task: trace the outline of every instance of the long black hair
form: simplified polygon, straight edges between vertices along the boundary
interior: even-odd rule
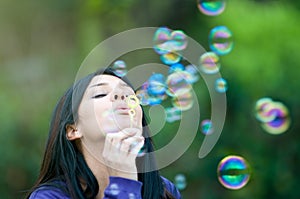
[[[75,124],[77,117],[77,112],[84,93],[91,80],[96,76],[103,74],[112,75],[122,79],[124,81],[131,86],[130,83],[126,77],[120,77],[115,74],[112,69],[106,68],[90,74],[74,83],[65,93],[58,102],[53,112],[49,130],[49,134],[39,175],[36,182],[26,197],[29,198],[31,192],[40,187],[46,185],[58,187],[70,195],[71,198],[76,199],[91,199],[95,198],[99,191],[98,183],[94,175],[88,166],[82,154],[81,150],[78,149],[78,145],[75,140],[73,141],[68,140],[66,136],[66,125]],[[153,155],[148,155],[137,159],[137,166],[139,171],[137,179],[143,183],[142,192],[143,199],[170,199],[174,198],[165,187],[158,170],[146,171],[150,168],[156,168],[155,161]],[[143,109],[143,116],[142,120],[143,130],[143,135],[145,138],[145,142],[144,146],[146,151],[150,153],[154,151],[154,149],[146,119]],[[61,186],[56,181],[63,181],[67,185]],[[83,189],[82,183],[85,185]]]

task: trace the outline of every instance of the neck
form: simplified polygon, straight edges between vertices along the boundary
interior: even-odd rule
[[[83,148],[83,154],[87,163],[87,164],[93,173],[97,180],[99,187],[99,191],[97,195],[96,199],[102,199],[104,196],[104,191],[108,185],[109,183],[109,176],[107,168],[105,164],[104,165],[100,159],[99,158],[101,157],[96,157],[89,152],[86,148]]]

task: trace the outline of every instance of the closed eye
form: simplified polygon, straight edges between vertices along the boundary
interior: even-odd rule
[[[99,94],[92,97],[93,98],[101,98],[107,96],[107,94]]]

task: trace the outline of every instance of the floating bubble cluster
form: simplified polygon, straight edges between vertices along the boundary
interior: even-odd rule
[[[114,62],[112,66],[112,68],[116,74],[117,75],[120,77],[122,77],[126,75],[127,74],[127,70],[126,63],[122,60],[118,60]]]
[[[232,32],[225,26],[216,26],[210,31],[208,40],[210,48],[212,51],[219,55],[225,55],[231,52],[233,48],[233,39]]]
[[[271,134],[280,134],[286,132],[290,126],[291,121],[290,119],[289,112],[287,108],[283,103],[274,101],[270,98],[261,98],[256,102],[255,109],[255,115],[258,121],[262,122],[261,123],[262,128],[267,132]]]
[[[184,174],[178,174],[175,176],[174,183],[178,190],[182,190],[186,188],[187,185],[186,178]]]
[[[198,7],[201,12],[206,15],[211,16],[216,16],[220,14],[224,11],[225,7],[225,0],[198,0]]]
[[[250,178],[250,167],[248,163],[244,158],[239,156],[232,155],[226,157],[221,160],[219,164],[217,169],[218,179],[221,184],[225,187],[229,189],[240,189],[245,186],[248,182]]]

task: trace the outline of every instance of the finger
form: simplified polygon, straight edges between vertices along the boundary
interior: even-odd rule
[[[142,141],[143,144],[144,140],[144,137],[140,136],[136,136],[134,137],[130,137],[126,139],[123,140],[121,144],[120,151],[122,151],[126,153],[128,153],[132,151],[134,149],[138,147],[139,147],[139,146]]]

